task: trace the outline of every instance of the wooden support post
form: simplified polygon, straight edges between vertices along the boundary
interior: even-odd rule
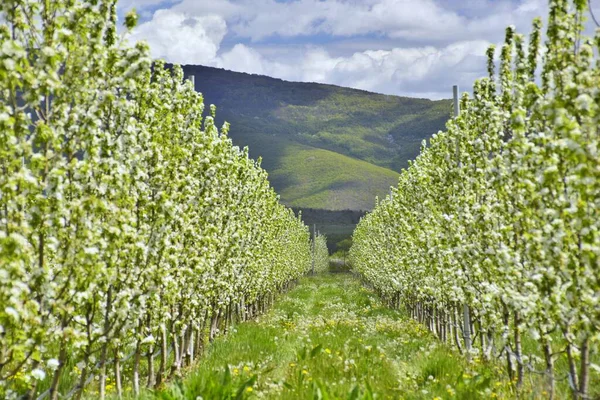
[[[312,251],[312,273],[314,276],[315,272],[315,257],[316,237],[316,224],[313,224],[313,232]]]

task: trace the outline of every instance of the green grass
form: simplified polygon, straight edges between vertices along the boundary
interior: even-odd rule
[[[373,292],[365,288],[351,275],[337,274],[304,278],[297,287],[279,299],[272,310],[254,321],[240,324],[227,336],[218,338],[208,349],[196,369],[183,380],[174,382],[160,392],[146,392],[145,398],[176,399],[231,399],[235,398],[308,399],[428,399],[438,398],[473,399],[514,397],[509,384],[498,374],[495,366],[478,364],[467,366],[462,357],[436,340],[424,327],[409,319],[403,313],[385,307]]]
[[[376,196],[385,196],[389,191],[390,186],[397,185],[399,177],[397,172],[334,152],[298,143],[285,138],[257,133],[247,141],[253,157],[263,159],[262,166],[269,172],[269,180],[285,205],[292,207],[334,210],[368,210],[374,207]]]
[[[356,209],[373,209],[375,196],[383,196],[389,192],[389,187],[398,183],[399,173],[339,154],[331,151],[298,144],[293,144],[284,148],[282,156],[276,168],[270,174],[270,179],[285,204],[293,207],[312,208],[323,208],[333,210]]]

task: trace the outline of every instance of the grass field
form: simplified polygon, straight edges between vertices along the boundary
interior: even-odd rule
[[[216,340],[207,350],[197,369],[189,373],[184,380],[173,382],[161,391],[146,394],[146,398],[175,399],[231,399],[235,398],[306,399],[468,399],[513,397],[510,384],[500,376],[494,366],[476,362],[468,367],[462,357],[438,342],[424,327],[409,319],[400,312],[385,307],[373,292],[363,287],[357,279],[347,273],[303,278],[295,288],[278,300],[272,310],[255,321],[240,324],[229,334]]]
[[[390,186],[398,184],[399,174],[391,170],[335,152],[298,143],[285,138],[257,133],[246,140],[251,150],[250,155],[255,158],[263,157],[262,165],[269,173],[269,179],[284,204],[291,207],[336,210],[370,210],[375,206],[375,196],[385,196],[389,191]]]

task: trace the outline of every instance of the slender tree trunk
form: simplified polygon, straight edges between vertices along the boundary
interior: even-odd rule
[[[157,375],[156,383],[156,387],[160,386],[165,378],[165,376],[167,365],[168,340],[167,332],[165,324],[161,324],[161,358],[159,368]]]
[[[139,369],[141,357],[141,339],[137,339],[136,346],[134,355],[133,374],[133,386],[134,393],[137,397],[140,392],[140,382]]]
[[[484,333],[482,329],[482,325],[481,318],[482,318],[481,316],[477,323],[480,339],[480,343],[482,358],[485,353],[486,348],[485,339]]]
[[[209,341],[212,343],[216,337],[218,326],[220,310],[218,310],[212,315],[211,320],[211,324],[209,337]]]
[[[191,365],[194,363],[195,347],[195,337],[196,339],[195,329],[191,328],[190,327],[189,338],[188,354],[189,358],[189,365]]]
[[[573,398],[576,399],[578,398],[579,388],[578,376],[577,374],[573,352],[573,345],[569,342],[566,347],[566,350],[569,368],[569,377]]]
[[[109,316],[112,304],[112,286],[109,286],[107,293],[106,308],[104,318],[104,334],[106,337],[106,339],[102,345],[100,360],[100,381],[99,394],[100,400],[104,400],[106,393],[106,363],[108,355],[108,346]]]
[[[553,400],[555,396],[554,366],[554,362],[551,345],[549,341],[545,337],[542,340],[542,345],[544,353],[544,357],[546,366],[547,389],[549,399]]]
[[[85,365],[82,371],[79,382],[78,387],[74,396],[74,400],[80,400],[83,394],[88,375],[89,368],[88,363],[89,365],[89,359],[90,349],[86,349],[86,354],[83,361]]]
[[[463,337],[465,345],[465,353],[468,362],[471,358],[471,349],[472,345],[471,340],[471,322],[470,311],[469,306],[465,303],[463,306],[463,313],[464,315],[463,320],[464,324],[463,333]]]
[[[463,354],[463,350],[459,336],[459,324],[458,311],[456,306],[453,306],[452,309],[453,329],[455,342],[456,346],[459,351],[460,354]]]
[[[589,367],[590,363],[589,356],[590,358],[589,337],[587,336],[583,339],[580,350],[581,351],[580,374],[580,383],[579,387],[580,397],[583,399],[587,399],[588,395],[589,385]]]
[[[190,328],[188,325],[183,331],[181,335],[181,348],[180,367],[185,367],[187,360],[188,362],[189,356],[188,350],[189,346],[189,336]]]
[[[229,332],[230,314],[230,305],[227,305],[225,309],[224,324],[224,326],[223,333],[226,334]]]
[[[241,300],[240,307],[240,319],[242,322],[246,321],[246,309],[245,300],[245,296],[243,296]]]
[[[201,324],[196,334],[195,349],[195,354],[198,359],[201,355],[203,350],[204,344],[204,334],[205,330],[206,316],[205,318]]]
[[[180,369],[180,357],[181,357],[180,353],[178,336],[174,331],[172,334],[172,346],[174,357],[174,362],[171,368],[171,375]]]
[[[61,341],[59,353],[59,364],[56,370],[54,371],[53,378],[49,393],[51,400],[58,400],[59,395],[58,388],[60,381],[61,375],[65,365],[67,359],[66,344],[62,341]]]
[[[122,387],[121,372],[121,368],[119,352],[118,346],[115,350],[114,357],[114,367],[115,381],[115,385],[117,393],[118,398],[121,399],[122,397]]]
[[[511,348],[509,334],[510,327],[509,324],[509,314],[507,306],[503,303],[503,313],[504,333],[505,341],[506,339],[505,347],[507,366],[507,372],[509,376],[509,380],[513,383],[513,378],[514,376],[512,358],[511,353]]]
[[[522,346],[520,330],[520,318],[519,314],[515,312],[514,317],[514,334],[515,350],[515,354],[517,362],[517,388],[521,389],[523,382],[524,372],[524,368],[522,356]]]
[[[155,382],[155,378],[154,357],[154,345],[150,344],[149,345],[149,346],[147,354],[147,360],[148,368],[147,375],[148,373],[147,382],[147,386],[148,388],[152,388],[154,386]]]
[[[100,363],[100,369],[99,396],[100,400],[104,400],[106,395],[106,359],[108,355],[108,342],[104,342],[102,347]]]
[[[487,335],[487,345],[486,349],[484,353],[484,359],[489,362],[492,358],[492,354],[494,353],[494,331],[492,328],[488,328]]]

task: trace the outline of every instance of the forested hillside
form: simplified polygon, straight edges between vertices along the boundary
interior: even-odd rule
[[[196,90],[202,93],[207,104],[214,104],[218,107],[217,124],[229,121],[232,125],[230,135],[236,145],[250,147],[250,155],[254,158],[263,157],[263,166],[269,173],[272,183],[285,204],[296,207],[334,209],[371,209],[374,205],[374,197],[386,194],[390,186],[397,183],[399,171],[418,155],[422,140],[443,129],[451,110],[450,100],[435,101],[384,95],[324,84],[288,82],[268,77],[234,72],[203,66],[183,65],[185,75],[195,75]]]

